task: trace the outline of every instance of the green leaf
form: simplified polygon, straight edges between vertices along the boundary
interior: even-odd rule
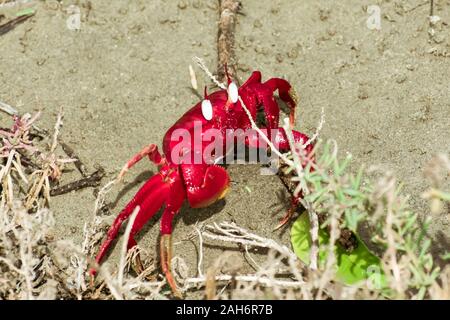
[[[335,251],[337,263],[337,268],[336,273],[337,279],[345,284],[350,285],[357,283],[361,281],[368,280],[374,288],[381,289],[386,286],[386,279],[383,272],[380,259],[369,250],[359,237],[357,238],[358,247],[348,254],[340,245],[335,245]],[[291,230],[291,242],[296,254],[305,264],[309,264],[310,258],[311,241],[310,236],[310,226],[308,214],[303,213],[294,224]],[[327,256],[327,244],[329,240],[329,236],[324,230],[319,229],[319,243],[320,247],[319,254],[319,266],[323,267],[325,265]]]
[[[441,255],[442,259],[445,260],[450,260],[450,252],[446,252],[445,254]]]
[[[347,189],[343,189],[343,192],[348,195],[352,197],[358,197],[363,198],[364,195],[358,190],[357,190],[350,188],[345,188]]]
[[[424,256],[427,252],[431,245],[431,239],[425,239],[422,245],[422,246],[419,256],[420,258]]]
[[[344,193],[338,186],[338,189],[337,187],[335,191],[336,197],[336,199],[341,203],[345,203],[346,198]]]
[[[359,222],[362,218],[362,215],[356,210],[346,210],[345,213],[345,218],[347,227],[352,231],[355,232],[356,229]]]
[[[337,170],[334,172],[339,176],[341,176],[344,172],[350,162],[352,157],[351,155],[347,155],[347,157],[342,161],[340,165],[337,162]]]
[[[358,190],[360,186],[363,173],[363,168],[361,167],[358,171],[358,173],[356,177],[355,177],[352,175],[350,175],[350,178],[353,189]]]
[[[327,192],[328,190],[324,188],[325,189],[320,190],[305,197],[306,200],[312,202],[312,203],[317,201],[318,197],[319,198]]]

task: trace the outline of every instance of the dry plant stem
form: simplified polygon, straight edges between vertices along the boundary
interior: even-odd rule
[[[46,211],[41,211],[32,216],[27,213],[23,208],[16,206],[20,202],[15,202],[13,207],[8,207],[2,206],[0,209],[0,247],[2,255],[0,258],[0,268],[2,271],[0,274],[0,299],[6,297],[1,295],[5,293],[5,286],[7,282],[11,282],[11,288],[6,288],[6,292],[15,292],[18,294],[17,298],[32,300],[34,299],[34,282],[40,276],[38,255],[40,250],[43,248],[45,240],[44,238],[48,230],[48,226],[53,224],[53,217]]]
[[[24,181],[26,185],[28,184],[28,180],[25,175],[22,169],[21,164],[22,163],[20,154],[17,152],[15,155],[16,161],[14,161],[12,162],[14,167],[22,180]]]
[[[289,248],[274,241],[251,233],[245,229],[238,226],[233,223],[223,222],[222,223],[210,225],[203,227],[207,231],[201,232],[202,237],[208,238],[212,240],[217,240],[254,247],[267,248],[280,255],[280,258],[286,259],[288,263],[290,272],[292,273],[295,280],[285,280],[277,279],[269,275],[264,268],[258,268],[257,274],[237,275],[231,275],[210,273],[211,267],[205,276],[200,276],[193,278],[189,278],[185,280],[185,291],[191,285],[199,285],[208,287],[211,283],[220,282],[225,282],[225,287],[232,281],[238,281],[252,283],[256,283],[263,286],[270,287],[295,288],[300,288],[305,297],[310,296],[304,287],[305,283],[298,269],[298,258]]]
[[[219,8],[220,16],[219,18],[217,47],[218,49],[218,64],[217,68],[219,80],[222,82],[226,81],[225,66],[227,66],[229,76],[236,79],[236,61],[234,49],[234,37],[237,15],[240,5],[239,1],[233,0],[219,0],[220,5]]]
[[[207,76],[213,81],[216,86],[224,90],[228,89],[227,88],[224,84],[217,79],[209,70],[206,66],[203,60],[203,59],[200,58],[196,56],[194,56],[193,59],[194,62],[199,66],[202,71],[204,71]]]
[[[388,201],[389,201],[387,210],[386,221],[386,232],[388,247],[385,254],[389,257],[388,261],[390,266],[390,270],[392,271],[394,282],[394,288],[401,297],[403,293],[402,287],[402,283],[399,265],[398,264],[397,257],[396,242],[394,238],[394,233],[390,231],[393,229],[393,215],[391,205],[391,201],[394,199],[390,199],[390,195],[388,195]]]
[[[54,127],[54,131],[51,148],[50,147],[50,152],[54,152],[58,144],[58,139],[59,133],[63,123],[62,121],[63,113],[62,108],[58,114],[57,120]]]
[[[11,106],[5,103],[0,101],[0,110],[5,112],[6,113],[10,115],[18,115],[18,111],[14,108]]]
[[[0,36],[1,36],[14,29],[16,25],[22,23],[31,17],[34,16],[34,13],[32,14],[20,16],[14,19],[9,21],[2,25],[0,25]]]
[[[106,194],[110,192],[113,186],[120,182],[116,179],[113,180],[109,182],[101,188],[97,196],[94,206],[93,214],[93,218],[94,218],[102,207],[104,203],[106,195]]]
[[[335,273],[334,266],[336,265],[335,246],[336,242],[340,236],[340,228],[339,224],[340,218],[340,214],[334,209],[330,214],[330,236],[328,246],[327,262],[326,263],[325,270],[321,276],[318,287],[317,293],[315,299],[320,301],[323,297],[323,294],[327,286],[332,280]]]
[[[189,65],[189,71],[191,83],[192,88],[196,91],[198,90],[198,84],[195,72],[192,66],[193,65]]]
[[[12,188],[10,181],[10,171],[12,160],[14,156],[14,150],[12,150],[8,157],[6,165],[4,166],[0,172],[0,180],[2,184],[2,201],[1,205],[3,205],[6,200],[7,205],[11,207],[12,203],[12,192],[11,188]]]
[[[66,160],[56,159],[54,153],[57,147],[58,143],[58,138],[61,126],[62,126],[62,120],[63,114],[61,109],[58,115],[57,120],[54,127],[54,133],[52,139],[52,143],[49,151],[47,155],[40,154],[42,155],[45,162],[43,166],[43,169],[34,171],[31,175],[31,177],[34,177],[34,181],[27,195],[25,205],[26,209],[30,209],[38,200],[39,194],[43,191],[45,200],[50,204],[50,183],[49,178],[55,174],[57,175],[53,178],[59,178],[60,170],[58,166],[57,162],[65,163],[66,162],[72,162],[71,158]]]
[[[0,172],[0,180],[2,180],[5,175],[6,175],[10,168],[13,160],[13,158],[15,154],[15,150],[12,150],[9,155],[5,166],[3,166],[2,170]]]
[[[81,161],[79,157],[78,157],[73,149],[67,144],[60,139],[59,142],[63,150],[69,158],[73,159],[77,159],[76,160],[74,163],[74,164],[83,177],[87,177],[87,170],[85,166]]]
[[[290,160],[275,147],[270,140],[259,128],[251,116],[251,114],[247,107],[245,105],[241,97],[239,95],[238,97],[239,101],[241,104],[251,123],[252,129],[256,130],[261,137],[267,144],[271,149],[271,150],[277,154],[277,156],[290,166],[294,165],[294,163]]]
[[[79,263],[81,274],[81,278],[83,278],[78,281],[84,281],[84,275],[87,269],[88,264],[94,265],[100,276],[102,276],[107,286],[110,291],[112,296],[117,300],[124,300],[120,290],[117,286],[112,276],[109,272],[104,266],[100,266],[88,255],[84,253],[84,248],[81,249],[70,242],[65,241],[59,244],[66,250],[70,250],[76,257],[81,256],[85,263]],[[82,291],[79,294],[79,299],[81,299]],[[81,289],[84,291],[87,289],[83,288]],[[80,274],[77,275],[80,277]]]
[[[136,217],[139,212],[140,208],[140,206],[136,206],[127,224],[126,228],[123,242],[122,247],[120,260],[118,276],[118,283],[119,287],[123,287],[123,277],[125,269],[126,260],[127,252],[127,248],[128,242],[133,224]]]
[[[271,239],[264,238],[260,236],[250,233],[247,230],[236,225],[233,223],[223,222],[219,224],[214,223],[214,226],[206,226],[205,229],[212,231],[217,231],[224,235],[213,234],[209,232],[203,232],[203,236],[212,239],[224,241],[228,242],[239,243],[243,245],[260,247],[272,249],[286,257],[290,258],[293,262],[297,260],[297,256],[287,247],[278,243]]]
[[[197,232],[199,239],[199,251],[198,264],[197,268],[199,277],[203,277],[202,267],[203,259],[203,239],[201,231],[200,232],[199,228],[195,227],[195,231]]]
[[[105,174],[104,169],[100,169],[92,174],[84,178],[67,184],[62,186],[51,189],[50,194],[51,196],[55,196],[64,194],[68,193],[72,191],[76,191],[88,187],[97,187]]]
[[[90,255],[93,248],[93,239],[98,232],[97,228],[98,224],[97,214],[102,207],[104,203],[105,199],[107,193],[111,191],[112,187],[117,183],[117,180],[112,180],[102,187],[98,193],[97,197],[94,204],[94,207],[91,218],[89,223],[85,223],[84,228],[84,239],[79,253],[73,257],[78,260],[77,281],[77,289],[79,292],[79,297],[81,297],[81,292],[84,291],[86,286],[84,276],[85,273],[88,268],[87,264],[86,259],[90,259]],[[95,261],[91,259],[93,263],[98,269],[98,265]],[[80,260],[80,256],[85,258],[81,264]],[[107,281],[106,277],[104,281]],[[122,297],[119,295],[120,299]]]
[[[247,260],[251,266],[254,270],[260,270],[261,268],[255,260],[254,260],[249,251],[249,246],[246,245],[245,248],[245,255],[248,260]]]
[[[227,282],[233,280],[238,281],[251,282],[255,282],[262,285],[269,287],[277,286],[287,288],[301,288],[304,284],[303,282],[284,280],[277,280],[271,279],[267,277],[251,274],[249,275],[218,275],[214,277],[214,281],[221,281]],[[186,279],[186,284],[205,284],[209,278],[204,276],[200,277]]]
[[[13,184],[11,175],[14,168],[19,176],[27,186],[28,180],[25,175],[22,169],[21,164],[20,155],[16,149],[12,149],[9,154],[5,165],[2,166],[2,170],[0,172],[0,180],[2,184],[3,188],[2,195],[5,197],[2,197],[2,201],[6,200],[6,202],[11,208],[13,197]]]
[[[318,266],[317,262],[318,258],[319,250],[318,236],[319,226],[318,218],[316,212],[314,211],[312,203],[303,199],[299,199],[300,203],[304,206],[308,213],[310,224],[310,234],[312,243],[310,253],[310,265],[309,265],[312,270],[317,270]],[[291,129],[290,128],[289,119],[285,118],[284,121],[284,128],[286,132],[292,153],[294,161],[294,167],[296,171],[297,175],[297,180],[299,184],[294,196],[298,196],[300,189],[304,196],[309,195],[310,191],[303,178],[304,174],[304,170],[300,158],[300,153],[304,150],[297,150],[297,146],[295,144]]]
[[[302,147],[305,148],[309,146],[310,144],[314,143],[317,139],[322,129],[325,122],[325,112],[323,107],[322,106],[321,113],[321,117],[318,125],[314,134]]]

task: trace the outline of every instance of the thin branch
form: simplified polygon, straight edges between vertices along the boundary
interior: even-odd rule
[[[271,279],[267,277],[255,275],[251,274],[252,275],[218,275],[213,278],[216,281],[223,281],[227,282],[233,280],[238,281],[251,282],[255,282],[262,285],[269,287],[278,286],[286,288],[300,288],[304,285],[304,281],[299,281],[281,280]],[[185,284],[206,284],[207,279],[204,275],[203,277],[189,278],[185,280]]]
[[[318,266],[317,259],[318,261],[319,245],[318,238],[319,224],[317,215],[313,208],[313,205],[308,201],[303,199],[298,199],[306,209],[308,213],[310,224],[310,234],[312,243],[310,253],[310,265],[309,265],[312,270],[317,270]],[[284,128],[287,136],[294,160],[294,167],[296,171],[299,183],[299,187],[301,190],[304,196],[309,195],[310,191],[305,182],[303,178],[304,174],[304,170],[300,158],[300,153],[302,150],[297,151],[291,129],[290,128],[289,119],[285,118],[284,121]],[[298,197],[299,192],[298,192],[293,196]]]
[[[218,29],[217,49],[218,55],[218,63],[217,70],[220,81],[225,81],[226,79],[225,67],[227,67],[228,75],[232,78],[237,79],[236,74],[236,62],[234,46],[235,35],[235,30],[237,19],[237,14],[241,4],[235,0],[220,0],[219,12],[220,16],[219,20]]]
[[[34,13],[31,14],[23,15],[13,19],[9,21],[4,24],[0,25],[0,36],[4,35],[5,34],[12,30],[18,25],[22,23],[31,17],[34,16]]]
[[[0,101],[0,110],[10,115],[18,115],[19,112],[13,107],[5,103]]]
[[[316,127],[316,131],[312,137],[306,142],[302,145],[303,150],[304,149],[314,142],[318,137],[323,127],[323,125],[325,122],[325,114],[323,106],[321,112],[321,117],[318,126]]]
[[[88,187],[97,187],[102,179],[105,175],[105,172],[103,168],[100,169],[82,179],[69,183],[68,184],[51,189],[50,194],[51,196],[55,196],[65,194],[74,191],[82,189]]]
[[[194,228],[198,235],[199,239],[199,253],[198,264],[197,268],[199,277],[203,277],[202,267],[203,259],[203,239],[201,231],[196,227],[194,227]]]
[[[76,160],[74,163],[74,164],[83,177],[87,177],[87,170],[85,166],[81,161],[79,157],[78,157],[73,149],[67,144],[60,139],[59,138],[59,142],[63,150],[69,158],[73,159],[77,159]]]
[[[118,284],[121,288],[123,285],[123,277],[126,263],[127,249],[128,243],[133,225],[136,217],[138,214],[140,210],[140,206],[136,206],[127,224],[127,226],[125,232],[124,239],[122,245],[120,261],[119,268],[118,276],[117,281],[118,279]]]

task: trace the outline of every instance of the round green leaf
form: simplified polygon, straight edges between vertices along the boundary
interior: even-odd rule
[[[335,252],[337,263],[337,268],[336,273],[337,279],[348,285],[354,284],[360,281],[369,280],[371,285],[380,289],[385,286],[386,280],[382,270],[380,259],[371,252],[358,236],[357,238],[358,247],[351,252],[346,252],[340,245],[336,244],[335,248]],[[297,220],[293,225],[291,232],[291,241],[296,254],[305,264],[309,264],[310,258],[311,241],[310,236],[310,224],[308,215],[304,213]],[[324,230],[319,229],[319,243],[320,247],[319,254],[319,266],[324,266],[327,255],[327,244],[329,240],[329,236]]]

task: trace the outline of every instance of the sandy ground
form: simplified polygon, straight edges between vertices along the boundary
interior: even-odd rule
[[[427,187],[423,177],[423,167],[437,152],[450,153],[450,26],[450,0],[436,1],[436,13],[444,23],[439,24],[433,39],[429,36],[428,5],[420,5],[423,1],[331,1],[243,0],[243,12],[236,30],[236,52],[239,62],[238,74],[243,81],[254,69],[262,71],[264,79],[274,76],[288,78],[301,96],[296,129],[312,135],[320,118],[321,108],[325,108],[326,122],[322,131],[322,139],[336,138],[342,154],[349,152],[354,155],[355,165],[380,165],[395,172],[411,197],[411,206],[428,216],[427,203],[419,197]],[[52,129],[59,108],[64,107],[63,139],[72,146],[92,171],[97,163],[109,172],[103,183],[112,179],[129,157],[149,142],[160,143],[165,132],[198,99],[190,89],[188,67],[194,54],[203,57],[212,69],[216,67],[217,1],[115,1],[95,0],[89,10],[86,1],[35,1],[11,8],[0,7],[0,12],[10,17],[21,7],[31,6],[37,9],[36,16],[0,38],[0,100],[13,105],[22,112],[44,111],[40,125]],[[235,165],[229,168],[233,186],[225,200],[201,211],[184,207],[175,227],[175,254],[184,258],[193,276],[196,271],[196,243],[182,241],[191,233],[196,222],[233,221],[244,227],[287,244],[289,235],[287,231],[271,232],[284,212],[283,197],[286,193],[278,176],[259,176],[259,166]],[[51,206],[56,218],[58,237],[81,242],[83,225],[91,215],[95,198],[92,189],[52,198]],[[114,205],[114,216],[156,168],[144,160],[129,173],[123,186],[115,188],[108,198]],[[435,251],[449,247],[449,214],[433,218],[432,232],[436,239]],[[139,244],[155,256],[159,225],[154,218],[139,236]],[[366,5],[377,4],[381,7],[381,31],[368,30]],[[74,2],[81,10],[81,31],[70,30],[65,23],[70,15],[65,9]],[[209,266],[224,251],[223,247],[208,247],[206,251],[205,266]],[[63,176],[63,184],[79,176],[74,171]],[[197,74],[201,87],[208,81],[200,70]],[[0,124],[5,125],[8,120],[3,114]],[[118,257],[116,249],[110,258]]]

